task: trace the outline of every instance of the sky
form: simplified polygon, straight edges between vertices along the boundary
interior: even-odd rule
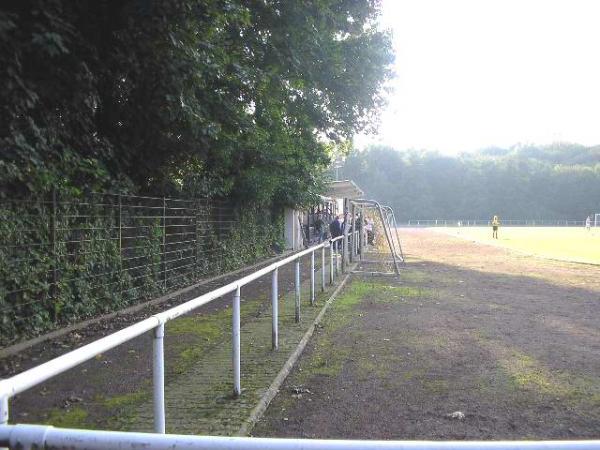
[[[506,147],[519,143],[547,144],[559,141],[577,142],[586,145],[600,145],[600,0],[384,0],[382,22],[393,31],[396,78],[390,83],[393,89],[377,135],[355,137],[355,146],[360,147],[374,143],[387,144],[399,149],[411,148],[433,150],[448,154],[455,154],[492,146]]]

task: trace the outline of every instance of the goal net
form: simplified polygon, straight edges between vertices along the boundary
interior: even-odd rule
[[[599,227],[600,225],[600,214],[594,214],[594,227]]]
[[[352,241],[349,241],[350,256],[349,260],[358,263],[352,273],[367,273],[373,276],[387,275],[400,276],[399,265],[405,262],[394,212],[392,208],[367,199],[350,200],[352,212],[358,212],[358,235],[352,234],[355,240],[363,247],[354,249]]]

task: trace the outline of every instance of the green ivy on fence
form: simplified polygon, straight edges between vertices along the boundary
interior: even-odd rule
[[[226,272],[267,256],[283,246],[283,218],[269,211],[231,208],[225,221],[220,214],[213,217],[208,201],[190,203],[191,206],[161,209],[157,206],[145,206],[136,196],[130,208],[142,212],[137,216],[122,208],[120,197],[118,204],[113,195],[112,200],[100,199],[6,202],[0,204],[0,342],[2,346],[72,323],[154,298],[190,284],[209,275]],[[184,210],[186,222],[175,215]],[[198,214],[205,218],[199,221]]]

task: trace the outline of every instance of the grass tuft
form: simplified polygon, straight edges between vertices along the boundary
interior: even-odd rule
[[[85,428],[88,426],[87,419],[88,415],[87,411],[80,407],[76,407],[68,410],[55,409],[51,410],[47,419],[45,422],[46,424],[61,428],[77,428],[75,429]]]

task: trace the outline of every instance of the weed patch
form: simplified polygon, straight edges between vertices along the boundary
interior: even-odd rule
[[[87,421],[88,415],[87,411],[80,407],[76,407],[69,410],[53,409],[55,410],[50,411],[49,415],[45,423],[56,427],[65,428],[86,428],[88,425]]]
[[[514,392],[532,392],[536,395],[542,395],[554,398],[558,397],[570,403],[583,402],[593,405],[600,405],[600,384],[598,378],[577,376],[573,373],[559,372],[553,372],[539,361],[532,357],[523,353],[517,349],[508,347],[500,342],[492,340],[486,340],[479,338],[478,342],[492,354],[497,360],[501,373],[507,377],[508,385]]]
[[[232,313],[232,309],[228,308],[206,314],[199,314],[182,317],[167,323],[166,328],[166,338],[173,336],[177,339],[175,346],[175,350],[178,355],[172,366],[173,374],[183,374],[211,348],[216,344],[223,342],[226,337],[230,332]],[[245,300],[241,305],[240,315],[242,321],[255,316],[265,300]]]
[[[340,373],[344,364],[351,356],[352,349],[339,345],[336,334],[342,330],[350,334],[359,342],[363,337],[360,332],[353,331],[349,326],[352,322],[361,318],[363,314],[357,307],[364,299],[374,299],[378,302],[390,302],[401,301],[407,298],[423,297],[428,290],[416,287],[390,285],[386,282],[354,280],[333,303],[322,324],[323,332],[319,335],[309,360],[303,362],[298,373],[299,382],[305,382],[313,376],[335,376]],[[359,372],[363,377],[374,376],[384,378],[389,371],[387,362],[388,358],[397,359],[397,355],[387,354],[374,359],[371,355],[355,355]]]
[[[107,408],[112,409],[120,409],[135,405],[141,402],[146,400],[150,395],[146,392],[142,391],[138,391],[108,398],[103,401],[103,405]]]

